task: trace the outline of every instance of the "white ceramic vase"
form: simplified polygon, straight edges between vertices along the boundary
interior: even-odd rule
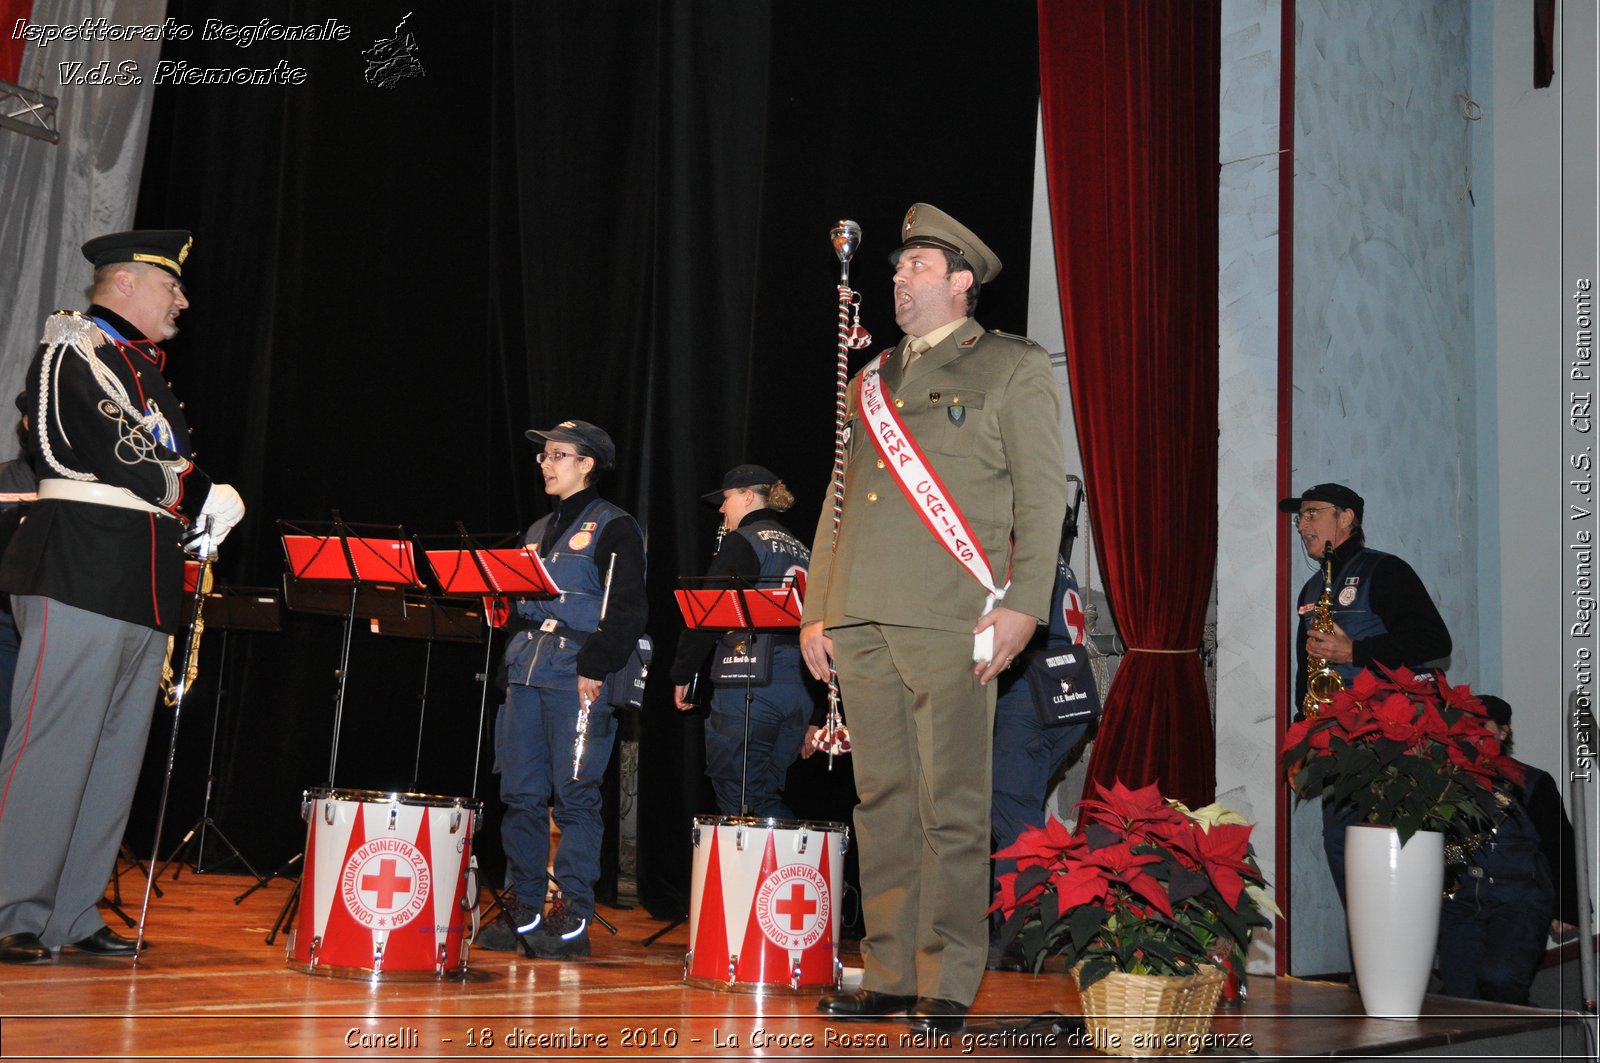
[[[1437,940],[1444,871],[1444,835],[1438,832],[1418,831],[1401,847],[1397,831],[1390,827],[1360,824],[1346,828],[1345,870],[1348,924],[1352,958],[1363,1008],[1370,1017],[1416,1020],[1431,976]]]

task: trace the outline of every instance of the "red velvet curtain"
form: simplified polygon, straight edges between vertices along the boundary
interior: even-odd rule
[[[1214,572],[1216,547],[1219,0],[1039,0],[1041,83],[1046,159],[1073,407],[1084,461],[1089,505],[1111,607],[1129,649],[1108,692],[1100,735],[1089,765],[1089,782],[1157,783],[1166,796],[1207,804],[1215,793],[1215,743],[1198,648]]]
[[[24,48],[27,43],[25,39],[14,36],[14,29],[19,21],[31,19],[33,0],[0,0],[0,81],[19,84],[19,73]],[[53,90],[47,84],[43,90],[48,94],[59,94],[59,87]]]

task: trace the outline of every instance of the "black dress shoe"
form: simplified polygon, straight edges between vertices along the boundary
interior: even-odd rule
[[[921,997],[917,999],[908,1011],[908,1021],[913,1030],[924,1033],[956,1033],[964,1028],[968,1007],[953,1000]]]
[[[102,927],[98,932],[64,947],[88,954],[109,957],[133,957],[136,951],[136,941],[117,934],[108,927]],[[143,949],[148,949],[149,944],[144,942]]]
[[[820,1013],[844,1019],[875,1019],[887,1017],[891,1013],[905,1011],[916,1001],[916,997],[890,994],[864,989],[858,989],[850,992],[826,994],[819,998],[816,1009]]]
[[[17,933],[0,938],[0,963],[21,964],[41,962],[51,958],[51,951],[43,945],[38,936],[32,933]]]

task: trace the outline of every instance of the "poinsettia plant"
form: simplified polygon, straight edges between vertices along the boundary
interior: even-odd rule
[[[1382,676],[1364,670],[1320,712],[1293,724],[1284,736],[1282,762],[1292,788],[1302,800],[1319,797],[1354,806],[1360,822],[1392,826],[1403,843],[1419,830],[1431,830],[1462,838],[1493,823],[1506,803],[1500,790],[1507,781],[1520,784],[1524,775],[1486,726],[1486,710],[1466,686],[1452,687],[1442,674],[1422,679],[1404,667],[1392,670],[1379,666]]]
[[[1131,791],[1117,781],[1109,788],[1097,784],[1098,798],[1079,802],[1077,828],[1070,830],[1052,816],[1043,828],[1030,828],[996,857],[1016,860],[1017,871],[999,876],[999,895],[993,907],[1007,916],[1002,934],[1007,944],[1020,933],[1023,951],[1036,972],[1050,954],[1061,954],[1069,969],[1076,968],[1081,989],[1115,970],[1133,974],[1194,975],[1216,955],[1241,956],[1252,927],[1271,925],[1267,913],[1278,911],[1266,892],[1250,843],[1251,825],[1236,813],[1217,804],[1191,811],[1181,803],[1164,799],[1154,785]]]

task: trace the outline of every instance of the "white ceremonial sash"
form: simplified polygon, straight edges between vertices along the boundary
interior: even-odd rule
[[[996,586],[988,558],[964,515],[886,397],[881,384],[880,369],[894,353],[891,349],[881,356],[877,365],[863,372],[859,381],[858,404],[877,450],[915,512],[933,536],[989,593],[983,612],[988,613],[1005,596],[1005,589]],[[993,632],[992,626],[975,636],[974,660],[988,661],[992,658]]]

